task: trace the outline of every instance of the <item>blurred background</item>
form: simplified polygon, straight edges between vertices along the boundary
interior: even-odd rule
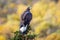
[[[33,39],[36,40],[60,40],[60,0],[0,0],[0,40],[10,40],[10,38],[14,37],[14,32],[18,31],[20,26],[20,17],[22,13],[26,10],[28,6],[31,6],[31,10],[30,10],[33,16],[33,18],[30,24],[32,31],[31,29],[30,34],[35,34],[38,36]],[[29,33],[28,32],[28,34],[29,34]]]

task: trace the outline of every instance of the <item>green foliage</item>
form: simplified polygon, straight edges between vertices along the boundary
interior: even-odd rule
[[[32,36],[32,34],[26,35],[21,34],[19,31],[16,31],[14,34],[16,35],[10,40],[20,40],[29,39],[27,40],[32,39],[33,39],[37,36],[33,34]]]

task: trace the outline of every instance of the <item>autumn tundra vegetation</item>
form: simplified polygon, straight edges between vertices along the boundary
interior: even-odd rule
[[[0,0],[0,40],[60,40],[60,0]],[[30,11],[32,14],[32,19],[30,23],[30,30],[27,31],[29,32],[25,35],[20,34],[19,30],[20,26],[21,19],[20,21],[21,15],[22,15],[25,10],[26,12],[26,10],[30,5],[31,9]]]

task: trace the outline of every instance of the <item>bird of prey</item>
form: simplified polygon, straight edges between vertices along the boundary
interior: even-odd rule
[[[26,34],[28,29],[29,29],[29,25],[31,20],[32,20],[32,13],[30,11],[30,7],[28,7],[25,12],[21,15],[21,20],[20,27],[20,31],[22,34]]]

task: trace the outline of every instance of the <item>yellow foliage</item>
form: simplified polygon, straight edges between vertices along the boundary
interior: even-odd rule
[[[7,19],[10,20],[18,20],[16,21],[20,20],[20,18],[18,14],[13,14],[11,15],[7,15]]]
[[[19,25],[20,27],[19,23],[20,25],[19,16],[16,14],[11,14],[13,15],[8,15],[8,20],[6,24],[8,27],[9,25],[10,30],[13,32],[17,31],[18,29],[19,31]]]
[[[54,33],[53,34],[46,36],[48,37],[44,40],[55,40],[55,39],[57,35],[58,34]]]
[[[16,6],[15,3],[10,3],[8,6],[8,7],[13,8]]]
[[[56,17],[57,23],[56,21],[57,25],[60,25],[60,10],[59,12],[57,12]]]
[[[56,21],[57,25],[60,25],[60,7],[57,7],[60,5],[57,5],[56,14],[55,14],[57,22]]]
[[[20,17],[22,13],[26,10],[27,6],[22,4],[18,5],[17,6],[17,12],[16,12]]]
[[[19,24],[20,24],[18,20],[16,19],[19,18],[15,16],[17,15],[10,15],[9,17],[8,15],[8,19],[7,22],[1,25],[0,26],[0,33],[4,33],[2,34],[14,32],[19,30]],[[15,17],[15,18],[14,19],[14,17]]]
[[[9,30],[12,32],[18,31],[19,29],[19,21],[13,21],[15,20],[11,21],[8,21],[6,25],[5,24],[6,28],[9,27]]]
[[[60,33],[52,33],[52,34],[47,36],[46,40],[60,40]]]
[[[38,37],[36,37],[35,40],[40,40],[40,38]]]
[[[40,2],[35,3],[32,7],[31,12],[33,16],[33,18],[31,22],[32,29],[34,29],[34,34],[40,34],[42,30],[45,30],[49,28],[49,24],[55,25],[57,25],[55,24],[60,25],[60,5],[59,7],[60,3],[59,1],[58,7],[54,2],[50,2],[49,4],[42,2],[38,1]],[[19,23],[20,25],[20,18],[21,14],[25,11],[28,6],[27,6],[23,4],[15,5],[17,4],[11,3],[7,6],[10,8],[12,8],[16,7],[17,9],[16,14],[12,14],[7,16],[7,20],[6,19],[2,19],[3,22],[4,20],[8,22],[5,22],[7,23],[0,25],[0,33],[2,34],[11,33],[19,30],[19,25],[20,27]],[[50,36],[49,34],[45,40],[60,40],[60,34],[52,33]],[[6,40],[6,37],[4,35],[0,35],[0,40]],[[7,9],[3,9],[3,11],[0,10],[0,12],[7,13]],[[40,40],[39,36],[38,38],[37,36],[36,40]],[[43,0],[41,1],[45,1],[47,0]],[[32,32],[32,34],[33,34],[33,33]]]
[[[11,32],[14,32],[19,31],[19,21],[13,21],[11,22],[15,22],[10,24],[11,27],[10,28]]]
[[[6,37],[4,35],[0,35],[0,40],[6,40]]]
[[[42,30],[46,30],[48,28],[49,24],[45,21],[39,24],[35,27],[35,34],[40,34]]]
[[[38,16],[43,17],[48,7],[48,5],[46,3],[38,2],[36,3],[32,6],[32,7],[31,11],[33,15],[33,18]]]
[[[49,6],[48,9],[45,14],[43,18],[43,20],[44,20],[53,25],[57,25],[54,23],[56,23],[56,19],[55,15],[56,11],[56,6],[54,2],[50,3],[49,2]]]
[[[39,18],[41,17],[39,16],[34,18],[33,18],[31,22],[31,26],[33,27],[38,24],[43,20]]]
[[[54,39],[56,40],[60,40],[60,34],[57,34],[56,38]]]

